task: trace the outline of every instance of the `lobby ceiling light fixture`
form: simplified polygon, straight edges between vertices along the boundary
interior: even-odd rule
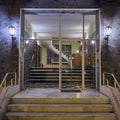
[[[9,28],[9,34],[13,37],[14,36],[16,32],[15,27],[11,25]]]
[[[79,53],[79,50],[76,50],[76,53]]]

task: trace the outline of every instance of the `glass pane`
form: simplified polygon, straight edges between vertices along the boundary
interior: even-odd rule
[[[85,41],[85,46],[84,44],[85,48],[85,53],[84,51],[85,55],[85,87],[88,88],[94,88],[96,87],[95,78],[95,62],[96,62],[95,58],[95,54],[96,38],[96,16],[94,15],[85,15],[84,18],[85,22],[84,20],[85,28],[85,33],[86,37],[85,35],[86,40]]]
[[[25,55],[27,56],[25,60],[25,63],[33,63],[33,64],[27,68],[26,67],[27,64],[25,64],[25,76],[27,76],[27,79],[25,79],[25,83],[27,83],[27,86],[30,87],[49,88],[53,87],[54,88],[58,88],[59,78],[59,37],[59,15],[51,14],[46,14],[32,15],[27,15],[29,14],[25,15],[25,27],[24,27],[26,32],[24,32],[30,35],[25,36],[25,40],[29,40],[29,42],[30,43],[26,44],[26,51]],[[32,32],[30,28],[30,26],[32,28]],[[31,59],[28,61],[29,57]],[[39,46],[39,50],[38,52],[38,48]],[[31,43],[33,42],[34,44]],[[39,62],[39,66],[38,64]],[[56,43],[58,44],[55,44]],[[31,61],[32,59],[32,62]]]
[[[62,47],[62,79],[62,90],[70,90],[68,91],[80,90],[81,84],[81,75],[82,75],[81,71],[82,61],[80,45],[82,38],[82,16],[79,14],[65,14],[61,15],[61,29]]]

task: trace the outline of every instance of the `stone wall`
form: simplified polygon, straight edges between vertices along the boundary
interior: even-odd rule
[[[101,55],[102,61],[102,72],[104,72],[105,71],[114,73],[118,80],[120,81],[120,7],[108,7],[104,8],[101,8],[101,39],[102,47],[101,45],[102,49],[102,57]],[[105,27],[108,26],[109,24],[112,28],[112,32],[108,40],[107,42],[104,38],[105,36]]]
[[[17,73],[18,69],[18,55],[19,39],[19,31],[18,33],[19,29],[19,9],[13,8],[9,8],[11,9],[2,7],[0,9],[0,81],[2,81],[3,77],[6,74],[4,73],[16,71]],[[16,35],[13,37],[11,37],[9,33],[9,29],[10,25],[13,25],[16,29]]]
[[[120,58],[119,53],[117,50],[119,50],[120,38],[120,32],[119,34],[120,28],[120,8],[115,6],[119,6],[120,5],[118,0],[115,1],[111,0],[111,2],[108,2],[108,0],[27,0],[3,0],[5,1],[0,1],[0,82],[1,82],[3,77],[6,72],[13,71],[18,71],[18,67],[19,43],[19,34],[20,20],[19,22],[20,16],[20,8],[26,8],[24,7],[31,8],[92,8],[101,7],[101,18],[102,16],[101,23],[102,32],[101,35],[102,39],[102,43],[103,43],[104,39],[102,36],[104,36],[104,33],[103,28],[108,24],[110,24],[112,26],[113,30],[112,34],[114,34],[115,35],[111,35],[109,43],[111,43],[106,46],[102,45],[102,70],[105,71],[109,70],[115,72],[120,68],[119,62],[120,60],[117,58]],[[10,25],[14,25],[16,29],[16,34],[14,38],[12,40],[11,37],[8,31],[9,31],[9,27]],[[108,62],[113,61],[114,61],[114,64],[110,63]],[[110,57],[110,59],[104,59]],[[115,7],[110,7],[108,6],[113,6]],[[115,57],[117,59],[112,59]],[[108,69],[111,68],[112,68],[112,70]],[[113,48],[113,44],[114,42],[114,46]],[[104,6],[106,5],[107,7]],[[116,48],[118,49],[113,49]],[[113,53],[115,54],[110,54]]]

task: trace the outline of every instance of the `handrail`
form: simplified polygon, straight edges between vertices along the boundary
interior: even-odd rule
[[[0,85],[0,101],[1,103],[4,98],[7,91],[7,86],[10,86],[18,84],[17,83],[17,76],[16,72],[10,72],[6,73]],[[13,77],[10,81],[10,84],[7,85],[7,77],[11,74],[15,75],[14,76],[14,80]]]
[[[32,67],[33,61],[35,56],[33,55],[35,54],[33,54],[30,61],[29,67]]]
[[[114,81],[114,85],[115,89],[117,86],[120,91],[120,85],[116,78],[115,77],[113,73],[105,72],[103,72],[103,85],[105,85],[105,81],[107,81],[107,85],[109,85],[109,80],[105,78],[107,77],[104,75],[108,75],[112,76],[112,77]]]
[[[1,88],[5,81],[5,87],[6,85],[6,78],[7,78],[9,74],[14,74],[15,80],[15,86],[17,83],[17,79],[16,81],[17,77],[16,72],[10,72],[6,73],[4,77],[2,83],[1,81],[0,88]]]

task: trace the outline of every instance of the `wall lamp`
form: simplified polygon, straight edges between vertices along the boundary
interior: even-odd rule
[[[25,43],[28,44],[29,44],[29,40],[26,40]]]
[[[108,43],[108,41],[112,31],[112,27],[110,25],[105,27],[107,28],[105,29],[106,35],[104,39],[107,40]]]
[[[93,40],[90,42],[93,44],[95,44],[95,41]]]
[[[9,28],[9,34],[13,37],[14,36],[16,32],[15,27],[11,25]]]

